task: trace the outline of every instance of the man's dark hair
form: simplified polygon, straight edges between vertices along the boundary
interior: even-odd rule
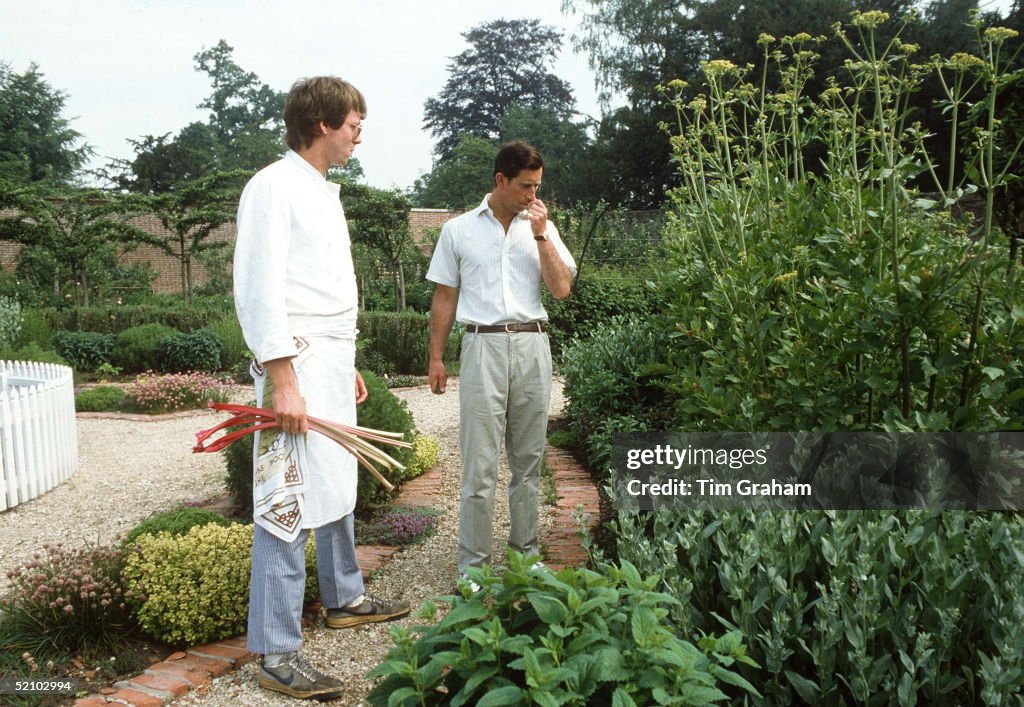
[[[321,121],[333,129],[339,128],[351,112],[355,111],[364,119],[366,114],[366,102],[360,91],[347,82],[336,76],[321,76],[297,80],[289,91],[284,112],[284,120],[286,128],[285,141],[289,148],[296,150],[310,147],[320,132],[319,126]]]
[[[525,142],[518,140],[502,144],[495,159],[494,175],[500,173],[510,180],[516,177],[522,169],[535,170],[543,168],[543,161],[537,149]]]

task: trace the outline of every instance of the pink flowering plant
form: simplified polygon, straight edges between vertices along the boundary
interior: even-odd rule
[[[107,547],[84,548],[68,550],[57,544],[47,544],[24,565],[6,573],[12,589],[1,604],[6,622],[16,622],[20,630],[6,633],[7,642],[14,641],[17,645],[8,645],[4,648],[33,653],[95,652],[115,647],[134,626],[130,605],[132,593],[125,585],[123,577],[124,558],[120,549]]]
[[[228,398],[229,388],[225,382],[205,373],[197,372],[161,374],[148,371],[138,376],[126,389],[126,399],[130,406],[140,411],[150,413],[162,413],[206,407],[207,401],[226,402]]]

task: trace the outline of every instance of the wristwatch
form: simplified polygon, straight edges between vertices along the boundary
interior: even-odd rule
[[[543,234],[539,235],[534,234],[534,241],[549,241],[550,237],[546,229]]]

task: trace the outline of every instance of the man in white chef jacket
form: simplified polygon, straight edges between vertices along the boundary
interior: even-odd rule
[[[354,363],[358,297],[348,231],[337,185],[325,180],[328,167],[346,165],[359,142],[367,106],[361,92],[338,77],[326,76],[298,80],[288,94],[284,116],[288,151],[282,159],[258,172],[244,189],[239,203],[234,270],[235,305],[245,339],[255,358],[253,369],[259,405],[272,407],[283,432],[269,431],[257,439],[254,454],[254,534],[248,634],[248,650],[263,655],[259,685],[297,698],[332,699],[342,695],[342,682],[320,671],[301,654],[301,614],[305,583],[304,549],[311,529],[315,532],[319,584],[328,627],[340,628],[407,615],[409,602],[391,602],[365,593],[355,553],[353,512],[357,485],[356,460],[341,446],[319,434],[308,434],[307,415],[351,425],[356,421],[355,407],[368,393]]]

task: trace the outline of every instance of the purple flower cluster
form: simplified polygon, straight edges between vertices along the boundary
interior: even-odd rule
[[[103,643],[108,631],[118,631],[129,622],[132,593],[125,585],[122,575],[124,560],[120,550],[106,547],[66,550],[59,544],[46,544],[27,564],[6,574],[12,585],[12,591],[7,600],[9,604],[31,615],[47,632],[57,630],[74,645]]]
[[[371,544],[407,545],[433,533],[437,524],[437,517],[432,514],[410,510],[396,510],[377,516],[373,521],[362,528],[360,542]]]
[[[217,402],[226,402],[228,397],[228,384],[206,373],[194,372],[175,374],[159,374],[151,371],[139,375],[126,389],[126,397],[132,406],[144,412],[161,413],[201,408],[211,399]]]

